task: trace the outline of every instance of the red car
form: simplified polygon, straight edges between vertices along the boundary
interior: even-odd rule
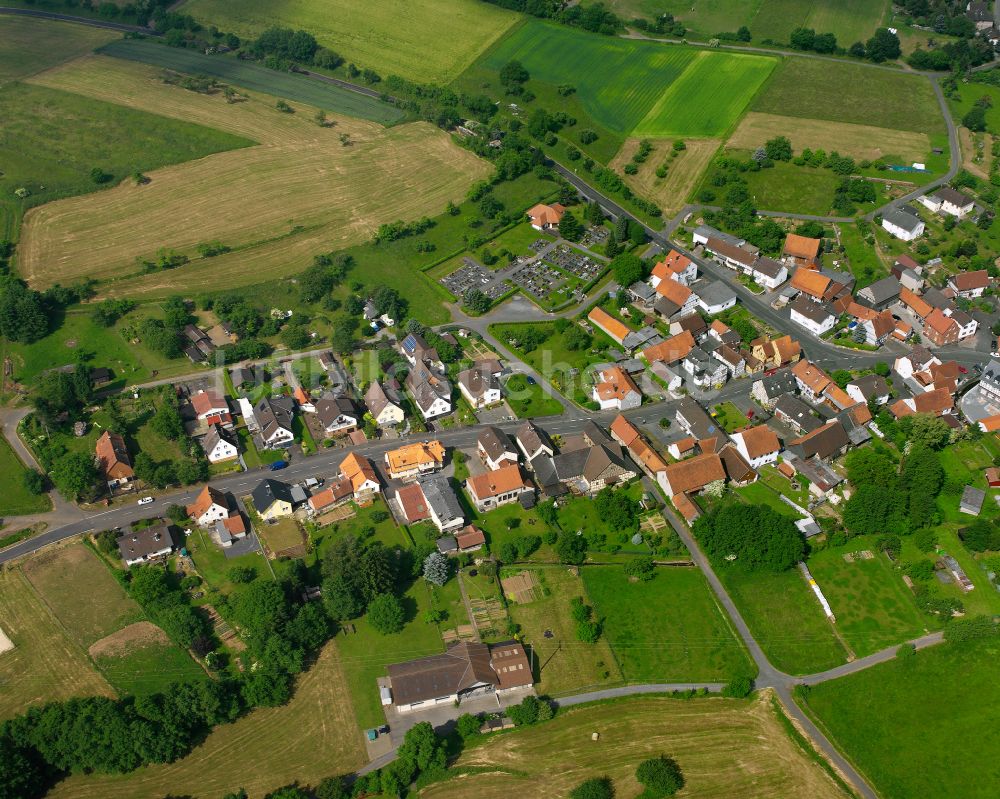
[[[777,368],[773,368],[764,372],[764,376],[767,377],[773,376],[777,372]]]
[[[755,411],[753,410],[749,410],[746,415],[746,418],[749,420],[753,419],[755,415]]]
[[[959,365],[958,368],[961,374],[966,374],[968,373],[968,369],[966,367]]]

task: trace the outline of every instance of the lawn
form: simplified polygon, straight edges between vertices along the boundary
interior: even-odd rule
[[[255,526],[261,541],[267,551],[277,556],[286,551],[301,547],[303,543],[303,532],[297,520],[291,517],[283,517],[273,523],[255,522]]]
[[[5,438],[0,435],[0,517],[23,515],[47,512],[52,508],[51,502],[46,495],[34,495],[25,488],[23,479],[26,469]]]
[[[526,510],[518,503],[511,503],[483,514],[471,513],[472,522],[486,534],[489,551],[494,554],[498,553],[502,544],[512,538],[529,535],[537,535],[542,537],[549,528],[539,517],[535,510]],[[540,548],[531,555],[531,560],[549,561],[553,562],[557,560],[553,549],[543,542]]]
[[[445,82],[453,78],[514,23],[518,16],[496,6],[472,0],[433,0],[416,4],[400,0],[383,0],[376,4],[361,5],[350,0],[334,0],[322,4],[305,0],[288,0],[279,4],[258,0],[248,0],[235,7],[224,0],[193,0],[185,5],[185,11],[204,23],[217,25],[221,30],[232,31],[245,38],[252,37],[271,26],[302,28],[313,34],[321,44],[339,53],[363,68],[371,68],[385,75],[394,74],[422,82]]]
[[[63,62],[79,57],[122,35],[118,32],[68,23],[14,16],[3,18],[3,43],[0,47],[0,85],[37,73]]]
[[[646,582],[632,582],[620,567],[592,566],[581,570],[588,597],[595,607],[596,615],[603,620],[604,633],[628,682],[726,681],[738,674],[752,674],[754,669],[737,637],[718,606],[703,576],[698,569],[689,567],[659,567],[653,580]]]
[[[0,656],[0,721],[10,718],[30,706],[77,696],[114,696],[114,691],[102,675],[96,670],[84,651],[50,612],[19,569],[9,568],[0,571],[0,627],[16,647]]]
[[[987,130],[994,134],[1000,134],[1000,92],[1000,88],[982,83],[970,83],[958,82],[958,99],[949,99],[949,106],[956,121],[960,121],[965,114],[983,97],[989,97],[992,104],[986,108]]]
[[[48,795],[65,799],[133,799],[140,796],[186,796],[220,797],[243,786],[255,798],[295,781],[315,785],[325,777],[351,772],[367,761],[361,735],[354,719],[351,696],[345,685],[343,665],[335,644],[329,642],[309,669],[297,680],[291,701],[280,707],[255,710],[235,723],[217,726],[191,754],[172,763],[141,768],[127,775],[76,775],[58,784]]]
[[[992,799],[1000,782],[1000,742],[992,709],[1000,702],[1000,685],[996,678],[997,641],[993,640],[961,645],[948,643],[918,652],[913,658],[892,661],[810,689],[806,695],[808,708],[839,746],[868,777],[881,797],[893,799],[930,795],[939,799]]]
[[[859,657],[919,636],[941,625],[934,617],[920,611],[915,604],[912,593],[902,581],[902,576],[869,539],[853,539],[847,545],[826,549],[810,557],[808,563],[811,572],[829,602],[836,617],[836,628]],[[876,557],[870,560],[855,559],[849,563],[844,560],[844,554],[866,549],[876,552]]]
[[[421,616],[431,608],[431,597],[427,583],[422,579],[417,579],[402,596],[407,622],[402,632],[390,635],[384,635],[374,630],[365,616],[352,622],[355,632],[340,632],[335,640],[341,657],[348,696],[352,698],[356,716],[355,724],[363,729],[385,724],[385,717],[381,707],[376,679],[387,675],[387,665],[442,652],[444,647],[437,625],[428,625]],[[353,735],[356,728],[349,726],[339,734]]]
[[[504,385],[507,402],[518,418],[536,418],[561,414],[564,410],[562,404],[555,398],[547,394],[540,384],[529,385],[524,375],[516,374],[509,377]]]
[[[566,566],[530,569],[535,581],[535,600],[524,604],[509,602],[510,617],[520,626],[524,641],[530,645],[533,652],[538,693],[557,696],[603,688],[621,683],[623,678],[606,635],[593,644],[583,643],[576,638],[576,624],[570,614],[570,601],[575,597],[583,597],[586,593],[585,583]],[[516,573],[526,570],[516,568],[509,571]]]
[[[120,631],[122,635],[113,636],[91,648],[91,655],[103,674],[120,695],[141,696],[164,691],[174,682],[188,682],[204,678],[205,673],[195,662],[187,652],[171,642],[159,628],[147,622],[140,622]]]
[[[0,238],[14,238],[20,219],[27,209],[61,198],[97,192],[100,187],[91,177],[91,170],[98,167],[109,177],[104,186],[111,186],[136,171],[142,172],[248,146],[252,140],[195,124],[190,119],[168,119],[46,87],[16,83],[0,87],[0,119],[5,120],[0,132],[0,163],[4,164],[0,177]],[[23,200],[14,196],[14,192],[22,188],[30,193]],[[32,141],[32,147],[24,147],[24,141]]]
[[[143,611],[125,592],[102,561],[84,543],[75,543],[67,546],[42,552],[23,563],[21,570],[58,621],[78,645],[84,648],[136,621],[144,619]]]
[[[764,483],[759,480],[748,485],[739,487],[731,487],[730,490],[746,503],[753,505],[765,505],[782,514],[797,519],[802,516],[781,499],[778,493]]]
[[[460,200],[471,183],[489,174],[490,164],[455,145],[445,133],[423,122],[388,129],[358,119],[340,118],[336,127],[319,128],[310,109],[299,105],[292,115],[277,111],[271,98],[251,94],[245,102],[229,104],[221,94],[205,95],[162,83],[158,69],[109,58],[96,58],[45,73],[37,79],[55,87],[171,117],[204,124],[260,142],[259,146],[221,154],[150,173],[151,183],[139,186],[130,181],[81,200],[67,199],[32,210],[25,222],[18,263],[28,280],[43,286],[58,281],[68,283],[84,275],[109,284],[104,291],[122,295],[160,296],[175,292],[180,280],[188,292],[237,287],[301,273],[316,254],[369,241],[377,226],[389,219],[409,220],[441,212],[449,200]],[[425,293],[413,295],[407,288],[416,280],[396,262],[371,276],[403,290],[415,306],[435,304],[431,285],[419,286]],[[154,259],[163,247],[190,257],[190,263],[168,271],[145,272],[135,258]],[[217,240],[233,249],[210,259],[198,255],[197,244]],[[191,208],[212,208],[212,213],[198,213],[192,225]],[[343,146],[340,136],[347,136],[352,145]],[[358,258],[357,273],[366,269]]]
[[[567,113],[576,105],[599,126],[619,136],[638,135],[653,137],[678,136],[707,137],[724,134],[735,122],[778,61],[772,57],[703,50],[598,35],[537,20],[528,20],[489,50],[459,85],[496,74],[509,60],[519,60],[532,76],[527,86],[545,102],[558,85],[575,85],[576,93],[565,100]],[[591,68],[599,62],[601,70]]]
[[[944,121],[930,82],[924,77],[882,69],[874,69],[846,61],[842,63],[791,57],[784,61],[752,103],[751,110],[767,113],[810,119],[821,119],[931,134],[944,133]]]
[[[717,571],[748,625],[770,661],[779,669],[794,674],[814,673],[845,663],[846,652],[836,637],[818,602],[798,570],[793,568],[779,574],[765,573],[749,573],[730,568],[722,568]]]
[[[821,215],[830,213],[836,189],[843,179],[828,169],[794,165],[789,162],[776,162],[774,167],[746,174],[748,189],[756,206],[764,209]],[[872,209],[862,206],[863,213]]]
[[[205,581],[209,590],[202,599],[193,601],[197,604],[208,604],[215,600],[214,591],[230,593],[236,586],[229,580],[228,571],[234,567],[250,567],[254,569],[258,577],[270,575],[260,553],[251,553],[235,558],[227,558],[224,552],[212,539],[209,533],[197,526],[191,536],[186,538],[185,544],[199,574]]]
[[[749,701],[709,698],[686,701],[662,697],[638,697],[562,710],[553,721],[482,739],[482,743],[465,750],[457,761],[457,768],[470,767],[466,774],[434,785],[420,792],[421,799],[456,799],[474,796],[483,799],[508,799],[511,795],[563,797],[584,780],[605,775],[612,778],[618,797],[637,797],[643,792],[634,775],[639,761],[663,752],[678,760],[688,786],[679,795],[752,799],[842,799],[844,794],[828,775],[789,735],[766,694]],[[599,733],[599,741],[592,740],[592,733]]]
[[[799,486],[798,489],[793,489],[790,481],[779,472],[775,466],[765,466],[758,470],[761,482],[777,492],[787,497],[803,507],[808,505],[811,498],[807,481],[800,474],[795,478]]]
[[[266,68],[240,59],[209,56],[192,50],[166,47],[149,40],[123,39],[111,43],[100,49],[101,54],[194,75],[214,77],[246,89],[291,101],[296,101],[334,113],[384,124],[396,122],[403,118],[404,112],[376,99],[348,90],[336,85]]]
[[[725,431],[730,434],[743,427],[747,426],[749,422],[745,415],[736,405],[728,401],[716,406],[712,411],[712,415],[722,426]]]
[[[864,287],[885,276],[888,272],[886,265],[879,257],[874,248],[867,244],[856,224],[842,224],[838,226],[841,242],[845,248],[845,253],[851,273],[856,277],[858,287]]]

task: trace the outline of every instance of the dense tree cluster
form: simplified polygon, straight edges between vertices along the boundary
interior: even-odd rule
[[[786,570],[802,559],[805,551],[804,539],[790,518],[767,506],[725,503],[696,521],[693,529],[709,555],[714,561],[748,571],[769,571],[778,572]]]
[[[684,786],[685,782],[681,769],[675,760],[665,755],[661,755],[642,762],[636,770],[636,779],[645,789],[643,796],[649,799],[672,796]]]
[[[208,639],[211,633],[209,624],[203,615],[190,605],[186,595],[173,575],[158,566],[138,566],[129,571],[127,586],[129,594],[146,612],[155,623],[174,641],[183,648],[191,648],[198,641],[198,648],[204,649],[206,644],[198,639]]]

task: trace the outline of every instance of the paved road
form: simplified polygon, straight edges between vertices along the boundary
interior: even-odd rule
[[[895,657],[900,645],[896,645],[851,662],[822,672],[797,678],[796,683],[810,686],[853,674],[868,668],[891,660]],[[907,642],[919,650],[942,643],[944,639],[942,631],[936,631]]]

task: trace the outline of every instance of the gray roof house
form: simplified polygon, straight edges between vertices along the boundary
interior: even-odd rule
[[[887,308],[898,300],[900,293],[900,282],[894,277],[890,275],[858,291],[856,296],[858,302],[876,310],[882,310]]]
[[[431,519],[441,532],[451,531],[463,527],[465,523],[464,511],[455,493],[447,479],[440,475],[419,478],[418,483],[424,496]]]

